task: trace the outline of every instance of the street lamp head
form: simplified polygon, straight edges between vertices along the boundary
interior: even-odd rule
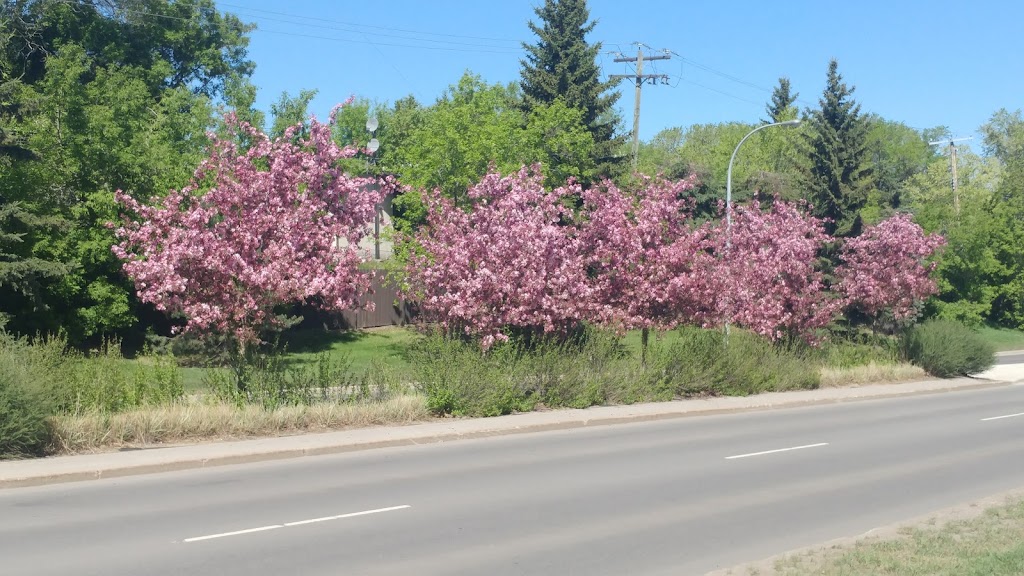
[[[375,132],[379,125],[378,121],[376,117],[370,117],[366,123],[366,127],[367,131],[371,132]]]
[[[802,122],[801,121],[800,119],[792,119],[794,120],[785,121],[780,124],[783,126],[793,126],[798,125]]]

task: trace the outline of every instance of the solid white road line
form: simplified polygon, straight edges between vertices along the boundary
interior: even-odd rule
[[[261,527],[223,533],[203,536],[184,539],[183,542],[194,542],[212,539],[251,533],[265,531],[284,527],[284,525],[270,525]]]
[[[986,418],[981,419],[981,421],[990,421],[1016,417],[1024,416],[1024,412],[1020,413],[1006,415]]]
[[[332,516],[312,519],[293,522],[285,523],[284,526],[288,527],[314,523],[334,520],[353,517],[386,512],[409,508],[412,507],[409,505],[399,505],[401,506],[396,506],[371,510]]]
[[[242,530],[209,535],[183,539],[183,543],[187,543],[252,533],[282,528],[354,517],[393,511],[410,508],[409,504],[357,512],[292,522]]]
[[[827,443],[815,443],[817,444],[812,444],[764,451],[737,455],[725,457],[725,459],[737,459],[770,454],[786,452],[804,449],[826,446],[829,444]]]

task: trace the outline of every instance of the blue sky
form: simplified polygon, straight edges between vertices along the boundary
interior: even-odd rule
[[[789,76],[802,106],[815,106],[823,88],[829,59],[834,56],[863,109],[920,129],[946,124],[956,136],[971,136],[998,108],[1018,109],[1024,92],[1024,62],[1020,34],[1024,3],[1009,0],[969,2],[904,0],[846,2],[656,1],[591,0],[590,17],[599,21],[589,40],[604,43],[600,62],[604,74],[630,74],[629,65],[612,62],[616,51],[635,56],[637,41],[654,51],[669,50],[677,54],[643,70],[671,75],[670,84],[643,87],[640,136],[645,141],[664,128],[731,121],[758,122],[778,76]],[[352,94],[389,103],[410,93],[423,103],[431,103],[468,69],[491,83],[517,81],[523,52],[519,43],[535,41],[526,24],[540,0],[387,0],[373,2],[329,1],[218,0],[218,7],[259,25],[251,35],[250,56],[257,64],[253,80],[259,89],[258,106],[266,111],[285,89],[292,95],[305,88],[320,90],[310,110],[323,119],[332,106]],[[623,82],[619,107],[631,130],[633,85]]]

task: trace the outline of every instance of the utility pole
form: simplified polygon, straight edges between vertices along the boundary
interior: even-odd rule
[[[947,143],[949,148],[951,167],[951,186],[953,194],[954,210],[957,217],[959,217],[960,211],[960,203],[958,189],[957,163],[955,142],[964,141],[973,139],[973,137],[964,137],[947,140],[949,141],[937,141],[929,142],[930,145],[935,145]]]
[[[644,45],[637,42],[638,50],[636,57],[626,57],[621,55],[613,62],[636,62],[636,73],[632,75],[609,75],[612,80],[635,79],[635,96],[632,153],[632,169],[636,171],[639,146],[639,126],[641,95],[641,88],[645,81],[655,82],[660,79],[663,83],[668,84],[668,76],[663,74],[643,74],[643,61],[666,60],[671,59],[671,55],[667,50],[661,55],[645,55],[643,51]]]

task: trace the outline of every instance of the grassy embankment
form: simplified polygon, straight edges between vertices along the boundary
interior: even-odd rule
[[[869,537],[848,545],[842,545],[795,554],[782,559],[765,569],[749,569],[736,574],[790,576],[1016,576],[1024,574],[1024,498],[1016,497],[1002,505],[993,507],[971,517],[948,520],[940,515],[918,526],[904,528],[892,537]]]

